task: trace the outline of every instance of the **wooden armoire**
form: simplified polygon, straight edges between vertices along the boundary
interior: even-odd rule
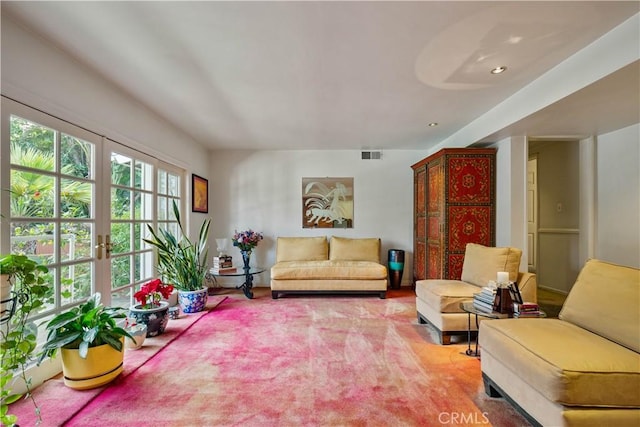
[[[489,246],[495,246],[495,201],[496,149],[462,148],[460,149],[443,149],[413,165],[414,177],[414,269],[413,274],[414,282],[424,279],[460,279],[466,245],[468,243],[477,243]]]

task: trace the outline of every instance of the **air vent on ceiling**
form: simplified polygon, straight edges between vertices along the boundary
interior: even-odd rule
[[[361,156],[362,160],[381,160],[382,155],[382,151],[362,151]]]

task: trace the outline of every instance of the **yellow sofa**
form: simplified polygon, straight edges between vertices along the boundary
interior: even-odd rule
[[[494,397],[502,395],[523,412],[534,425],[595,427],[600,426],[640,426],[640,270],[592,259],[585,264],[570,292],[557,319],[506,319],[481,322],[479,341],[482,350],[481,365],[486,393]]]
[[[387,269],[380,261],[380,253],[381,243],[379,238],[344,238],[332,236],[329,243],[325,236],[319,237],[281,237],[277,238],[276,263],[271,269],[271,284],[272,298],[276,299],[283,294],[310,293],[353,294],[375,294],[382,298],[386,298],[387,282]]]
[[[486,286],[490,280],[496,281],[498,271],[509,272],[509,280],[517,282],[524,301],[537,302],[537,286],[535,274],[518,271],[522,253],[520,249],[508,247],[489,247],[478,244],[468,243],[465,250],[461,280],[428,279],[416,281],[416,304],[418,323],[430,323],[436,328],[440,336],[440,342],[444,345],[450,344],[452,335],[467,335],[468,326],[468,315],[460,307],[460,303],[472,300],[474,294],[480,292],[482,287]],[[471,329],[475,335],[476,329],[475,322],[471,322]],[[486,319],[478,315],[479,322]]]

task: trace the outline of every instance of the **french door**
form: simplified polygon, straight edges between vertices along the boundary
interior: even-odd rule
[[[101,292],[104,305],[130,306],[134,292],[140,284],[155,276],[153,250],[142,241],[148,235],[147,226],[167,228],[177,232],[176,221],[170,208],[174,201],[183,209],[184,171],[145,154],[129,148],[66,122],[3,97],[2,102],[2,144],[0,152],[0,206],[3,219],[0,223],[0,252],[25,254],[49,267],[49,281],[55,290],[54,298],[35,316],[34,320],[47,318],[85,300],[94,292]]]
[[[177,236],[179,231],[176,219],[170,206],[175,201],[180,207],[183,181],[181,170],[143,154],[107,140],[105,144],[105,170],[110,171],[109,190],[104,192],[104,203],[108,208],[108,227],[103,237],[98,234],[97,256],[99,260],[103,257],[107,260],[110,273],[110,289],[103,289],[103,294],[110,292],[112,305],[129,306],[132,301],[133,293],[140,284],[154,277],[155,272],[152,248],[142,240],[149,235],[148,226],[169,229]]]

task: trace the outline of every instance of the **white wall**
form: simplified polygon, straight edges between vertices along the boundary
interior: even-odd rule
[[[597,231],[595,256],[600,259],[640,268],[640,125],[637,124],[620,130],[599,136],[597,140],[597,201],[596,224]]]
[[[405,267],[403,277],[403,286],[412,283],[412,248],[413,172],[410,166],[422,158],[419,152],[397,150],[383,152],[381,160],[360,160],[360,151],[311,151],[216,151],[211,154],[211,166],[214,177],[211,184],[213,221],[212,234],[214,238],[225,237],[230,238],[235,230],[253,229],[264,233],[265,237],[254,252],[252,264],[270,267],[275,261],[275,245],[277,236],[309,236],[380,237],[382,241],[382,259],[386,265],[387,249],[394,248],[405,250]],[[350,229],[302,229],[302,177],[354,177],[354,227]],[[269,285],[270,279],[267,272],[255,278],[257,285]],[[229,253],[237,260],[241,257],[237,248],[230,248]]]
[[[6,96],[114,140],[181,167],[188,171],[209,178],[208,150],[152,112],[84,65],[78,62],[38,36],[28,31],[2,15],[1,35],[2,39],[1,75],[2,95]],[[191,234],[196,233],[205,216],[201,214],[192,214],[191,218],[196,225],[191,227]],[[186,186],[187,199],[190,199],[190,179]]]
[[[523,251],[520,266],[520,271],[527,271],[528,258],[526,204],[526,170],[527,156],[526,151],[527,143],[525,137],[516,137],[503,140],[494,145],[497,149],[496,168],[496,246],[510,246],[519,248]]]

